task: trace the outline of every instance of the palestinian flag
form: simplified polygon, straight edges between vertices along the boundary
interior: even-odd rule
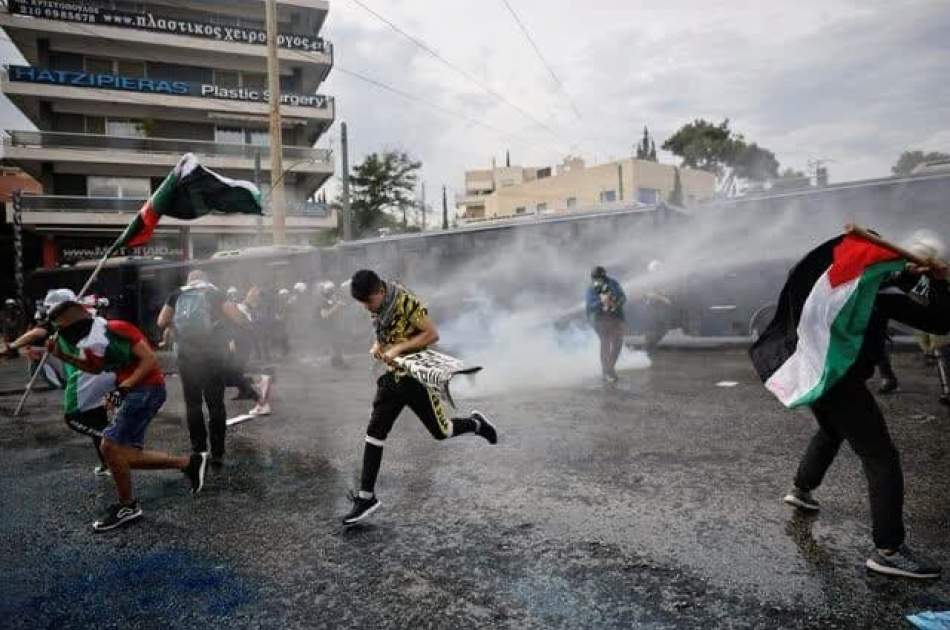
[[[114,248],[123,247],[138,247],[148,243],[162,215],[184,220],[192,220],[212,212],[251,214],[262,214],[260,190],[250,182],[226,178],[200,165],[195,155],[188,153],[183,157],[145,204],[115,244]]]
[[[791,408],[812,404],[841,379],[858,357],[881,282],[888,274],[903,269],[904,261],[894,252],[854,235],[845,235],[826,242],[811,252],[790,271],[788,280],[780,295],[775,317],[749,351],[753,364],[768,389],[786,406]]]

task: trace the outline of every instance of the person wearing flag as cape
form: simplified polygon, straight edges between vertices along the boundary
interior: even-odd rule
[[[942,568],[907,547],[903,517],[904,480],[899,456],[880,409],[866,384],[885,349],[887,323],[892,320],[938,335],[950,332],[950,294],[947,283],[947,264],[935,256],[926,260],[880,239],[876,234],[851,227],[846,234],[826,242],[808,254],[792,270],[780,296],[775,318],[749,352],[754,366],[767,387],[787,407],[809,406],[819,425],[802,458],[791,490],[783,501],[804,511],[816,513],[820,507],[812,492],[818,488],[845,440],[861,461],[868,482],[874,550],[865,563],[868,570],[887,575],[920,579],[938,579]]]
[[[342,519],[345,526],[357,523],[376,511],[381,505],[375,494],[375,486],[381,463],[385,440],[402,410],[407,406],[417,415],[434,439],[441,440],[471,433],[482,437],[491,444],[497,444],[497,430],[484,414],[474,410],[468,417],[448,418],[439,393],[427,387],[398,366],[398,358],[423,351],[439,340],[439,333],[422,301],[403,287],[393,282],[385,282],[372,270],[360,270],[355,273],[350,284],[351,295],[369,311],[374,321],[375,340],[369,354],[387,365],[387,372],[377,380],[377,390],[365,439],[363,463],[359,493],[352,497],[354,508]]]
[[[76,432],[90,437],[100,463],[93,471],[96,476],[106,476],[110,474],[108,466],[100,450],[103,430],[109,425],[108,403],[110,398],[109,394],[116,389],[115,373],[105,372],[94,374],[83,372],[69,363],[63,361],[64,419],[67,427]],[[53,332],[53,326],[45,317],[31,329],[7,345],[4,355],[7,359],[18,357],[21,349],[33,349],[38,345],[43,345]],[[76,294],[70,289],[62,288],[50,290],[44,300],[42,310],[45,315],[65,302],[79,302]]]

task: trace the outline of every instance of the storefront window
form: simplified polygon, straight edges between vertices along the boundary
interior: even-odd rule
[[[108,74],[110,75],[114,73],[114,62],[110,59],[91,57],[85,57],[85,71],[91,73],[104,74]]]
[[[247,131],[248,144],[256,146],[269,146],[270,138],[269,131],[261,130],[252,130]]]

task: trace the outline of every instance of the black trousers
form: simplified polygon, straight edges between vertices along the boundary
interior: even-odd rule
[[[874,544],[880,549],[895,549],[904,542],[905,534],[902,514],[904,494],[904,483],[899,454],[889,434],[885,420],[874,398],[867,388],[863,379],[857,376],[847,376],[811,407],[820,428],[809,444],[800,464],[794,484],[804,490],[813,490],[820,485],[828,469],[834,460],[843,441],[847,441],[861,461],[868,484]]]
[[[103,405],[89,410],[74,413],[66,414],[64,419],[66,424],[71,430],[84,435],[90,436],[98,457],[103,465],[106,465],[99,448],[102,440],[102,433],[110,423],[107,411]]]
[[[431,391],[415,379],[408,376],[397,378],[392,372],[387,372],[377,380],[377,391],[373,404],[371,419],[367,431],[367,436],[381,442],[385,441],[400,413],[407,406],[417,415],[434,439],[443,440],[453,435],[453,422],[446,414],[445,407],[437,394]]]
[[[227,414],[224,401],[225,379],[227,372],[227,361],[223,353],[218,355],[210,354],[201,354],[179,355],[178,365],[186,408],[186,415],[193,452],[203,452],[208,450],[209,434],[212,457],[221,457],[225,451],[225,438]],[[208,428],[206,429],[202,404],[208,407]]]

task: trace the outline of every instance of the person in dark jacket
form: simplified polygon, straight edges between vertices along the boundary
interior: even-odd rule
[[[890,436],[882,413],[866,384],[885,353],[887,323],[892,320],[935,334],[946,334],[950,329],[950,294],[945,263],[933,262],[930,268],[909,268],[882,286],[878,294],[859,357],[846,375],[811,407],[820,427],[809,444],[799,466],[792,491],[784,498],[785,502],[805,511],[817,512],[820,506],[811,494],[821,483],[845,440],[861,460],[868,482],[875,551],[865,564],[870,571],[896,576],[923,579],[940,577],[941,568],[911,551],[905,544],[903,513],[904,484],[899,454]]]
[[[591,283],[587,290],[585,299],[587,317],[600,339],[600,355],[603,377],[607,382],[616,382],[618,378],[615,367],[622,348],[625,329],[624,306],[627,297],[619,283],[608,276],[604,267],[596,266],[591,273]]]

